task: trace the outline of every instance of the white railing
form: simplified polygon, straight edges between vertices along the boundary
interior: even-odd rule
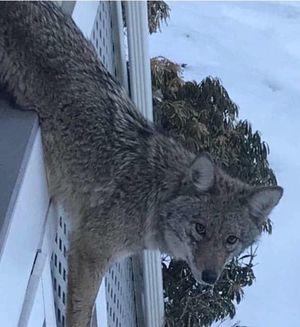
[[[147,2],[141,1],[131,1],[125,3],[126,13],[126,19],[128,42],[128,47],[130,74],[131,97],[139,109],[148,120],[153,120],[152,93],[151,76],[150,66],[149,45],[148,46],[149,38],[147,8]],[[143,256],[143,271],[144,293],[144,310],[146,323],[147,327],[162,327],[164,315],[163,290],[162,279],[161,256],[160,251],[144,251]]]

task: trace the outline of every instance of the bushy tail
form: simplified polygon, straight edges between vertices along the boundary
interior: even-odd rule
[[[58,109],[75,102],[77,97],[84,95],[89,98],[99,85],[96,77],[101,72],[101,79],[107,78],[108,74],[100,63],[92,46],[84,37],[70,17],[66,16],[53,2],[0,1],[0,87],[13,96],[23,108],[34,108],[42,117],[49,115],[49,108]]]

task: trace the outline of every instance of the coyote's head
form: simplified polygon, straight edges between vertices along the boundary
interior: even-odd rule
[[[215,166],[208,155],[202,153],[191,165],[189,172],[182,182],[177,194],[165,204],[162,209],[160,218],[161,228],[161,248],[176,258],[185,260],[190,266],[195,278],[200,282],[211,284],[216,282],[226,263],[235,256],[240,254],[243,250],[254,242],[261,233],[263,224],[272,210],[278,203],[283,193],[283,189],[277,186],[259,187],[252,187],[228,176],[220,169]]]

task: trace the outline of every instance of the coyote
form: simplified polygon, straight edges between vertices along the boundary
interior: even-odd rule
[[[280,186],[253,187],[229,176],[214,164],[210,156],[205,153],[195,155],[163,133],[140,114],[123,89],[106,70],[99,60],[93,47],[85,38],[72,20],[51,2],[0,2],[0,85],[23,109],[34,110],[39,114],[50,194],[64,203],[72,218],[70,237],[67,308],[67,327],[89,326],[94,303],[101,280],[109,266],[115,261],[145,249],[157,249],[188,262],[195,277],[200,283],[215,284],[226,262],[252,244],[261,233],[263,223],[282,196],[283,190]]]

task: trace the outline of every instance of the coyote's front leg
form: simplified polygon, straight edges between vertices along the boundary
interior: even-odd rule
[[[85,241],[79,240],[74,241],[71,237],[69,260],[68,287],[66,325],[68,327],[90,327],[94,303],[101,283],[102,278],[104,275],[109,263],[109,258],[96,255],[90,256],[88,243],[87,245]]]

